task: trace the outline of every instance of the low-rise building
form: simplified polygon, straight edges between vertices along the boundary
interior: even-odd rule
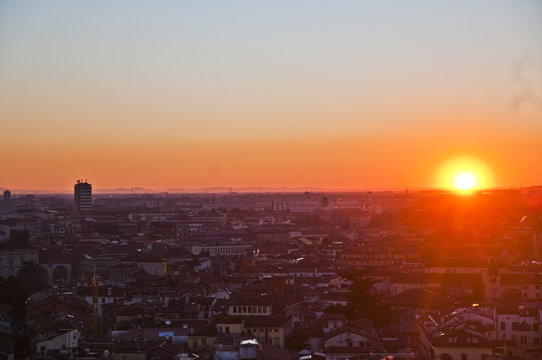
[[[377,332],[371,327],[355,322],[350,322],[329,332],[322,338],[323,350],[327,360],[350,358],[357,356],[371,356],[371,354],[380,354],[384,355],[386,352],[381,343]]]

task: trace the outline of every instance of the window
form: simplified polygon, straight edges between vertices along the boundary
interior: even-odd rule
[[[500,329],[502,330],[506,330],[506,322],[501,322],[500,325]]]
[[[538,346],[539,344],[539,338],[535,337],[533,339],[533,345]]]
[[[539,330],[539,325],[538,323],[534,323],[533,326],[533,331],[538,332]]]
[[[461,360],[467,360],[467,354],[466,353],[462,353],[461,358]]]
[[[273,345],[278,346],[280,346],[280,338],[278,337],[274,337],[273,340]]]
[[[237,307],[235,306],[233,306],[233,312],[236,313],[237,311]]]
[[[351,340],[347,340],[347,345],[348,347],[352,347],[353,344]]]
[[[198,347],[198,342],[197,340],[193,340],[193,347],[192,345],[193,349],[197,349]]]

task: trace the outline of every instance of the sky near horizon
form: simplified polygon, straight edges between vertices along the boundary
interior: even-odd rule
[[[262,186],[266,187],[379,188],[419,188],[436,186],[440,169],[455,159],[474,159],[488,173],[485,185],[500,187],[542,185],[542,2],[534,0],[422,1],[134,1],[0,1],[0,188],[70,191],[76,178],[86,178],[98,189],[141,186],[149,189]]]

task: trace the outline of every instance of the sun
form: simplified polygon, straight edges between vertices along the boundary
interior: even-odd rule
[[[453,183],[456,189],[463,191],[468,191],[474,189],[478,182],[476,175],[469,171],[463,171],[456,174],[453,179]]]
[[[464,194],[469,194],[474,191],[491,188],[493,186],[491,172],[484,162],[470,157],[455,157],[442,164],[437,174],[436,183],[437,188],[444,189]]]

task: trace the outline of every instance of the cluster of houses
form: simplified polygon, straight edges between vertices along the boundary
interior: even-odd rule
[[[542,359],[542,267],[538,224],[508,222],[507,213],[469,231],[444,232],[435,226],[408,226],[382,223],[386,209],[393,213],[405,206],[404,196],[385,193],[379,201],[378,195],[341,197],[317,194],[262,194],[125,197],[96,198],[92,212],[73,215],[68,200],[54,197],[22,200],[0,214],[0,228],[8,230],[0,247],[0,277],[13,279],[25,265],[34,263],[46,288],[28,296],[23,334],[9,305],[0,303],[0,359],[13,359],[18,350],[28,358],[93,358],[123,360],[172,359],[392,359]],[[364,278],[374,283],[364,296],[377,298],[390,315],[385,318],[350,313],[346,310],[357,300],[348,295],[354,283],[346,274],[353,269],[362,269]],[[16,347],[21,338],[25,338],[26,351]]]

